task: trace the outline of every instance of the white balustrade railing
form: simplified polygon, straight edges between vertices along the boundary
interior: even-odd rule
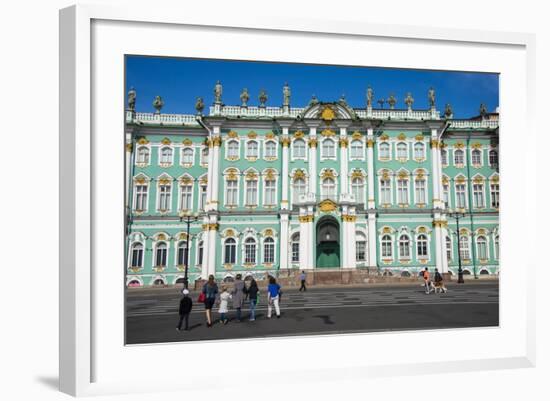
[[[136,112],[134,118],[134,122],[141,122],[147,124],[157,124],[161,123],[166,124],[179,124],[194,125],[198,125],[195,115],[179,114],[148,113]],[[131,113],[127,113],[127,119],[130,120],[132,116]]]
[[[246,107],[236,106],[223,106],[220,111],[221,116],[237,117],[235,116],[248,117],[276,117],[283,116],[284,112],[282,107],[264,107],[250,106]],[[290,108],[289,113],[290,116],[295,117],[304,111],[304,108]],[[210,115],[216,115],[216,110],[214,106],[211,106],[209,110]]]
[[[451,120],[450,128],[474,129],[478,128],[481,129],[486,128],[491,129],[498,128],[499,124],[499,120]]]

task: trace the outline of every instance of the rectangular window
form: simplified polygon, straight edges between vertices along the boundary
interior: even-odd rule
[[[201,185],[200,190],[200,201],[199,208],[200,210],[204,210],[206,205],[207,190],[207,186],[205,185]]]
[[[391,202],[391,188],[390,181],[388,180],[382,180],[381,183],[381,190],[380,188],[381,194],[381,203],[384,204],[390,204]]]
[[[253,180],[249,180],[248,182],[247,180],[246,201],[246,205],[256,205],[257,203],[257,181]]]
[[[293,156],[296,158],[305,158],[305,141],[301,139],[298,139],[293,142]]]
[[[406,180],[398,180],[398,203],[401,204],[407,204],[409,203],[408,198],[408,181]]]
[[[357,241],[356,244],[356,261],[358,262],[362,262],[366,261],[366,242],[364,241]]]
[[[499,208],[499,184],[491,184],[490,188],[491,192],[491,207],[494,208]]]
[[[416,193],[416,202],[419,204],[425,204],[426,202],[426,195],[425,180],[417,180],[415,181]]]
[[[191,185],[182,185],[181,187],[180,210],[188,210],[192,209],[192,189]]]
[[[483,184],[474,184],[473,186],[474,206],[476,208],[482,208],[484,207]]]
[[[443,203],[444,201],[445,208],[449,208],[449,186],[448,184],[444,184],[443,187]]]
[[[456,184],[456,207],[461,209],[466,208],[465,184]]]
[[[237,181],[233,180],[228,180],[227,183],[226,192],[227,190],[226,197],[226,203],[227,205],[236,206],[238,203]]]
[[[293,242],[292,245],[292,255],[291,259],[292,263],[299,263],[299,243],[297,242]]]
[[[276,203],[276,197],[275,199],[276,191],[275,180],[266,180],[265,183],[265,195],[264,204],[269,205],[275,205]]]
[[[165,211],[171,209],[171,202],[170,204],[171,198],[171,186],[169,185],[160,185],[159,188],[159,210]]]
[[[245,258],[244,263],[251,264],[255,264],[256,262],[256,247],[255,243],[251,242],[252,243],[245,243]]]
[[[135,190],[135,210],[142,211],[147,209],[147,185],[136,185]]]
[[[266,241],[264,244],[264,263],[274,263],[274,243],[272,240],[268,242]]]

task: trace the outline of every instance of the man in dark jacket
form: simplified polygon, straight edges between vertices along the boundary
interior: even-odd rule
[[[189,292],[187,288],[182,291],[184,297],[180,300],[179,311],[180,319],[176,330],[180,332],[183,320],[185,320],[185,331],[188,331],[189,316],[192,309],[192,299],[188,296]]]

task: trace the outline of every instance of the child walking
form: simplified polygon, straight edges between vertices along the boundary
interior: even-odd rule
[[[228,306],[229,301],[232,297],[232,296],[228,291],[226,286],[223,286],[222,289],[220,296],[219,306],[220,320],[223,324],[227,324],[228,322],[227,314],[229,309]]]

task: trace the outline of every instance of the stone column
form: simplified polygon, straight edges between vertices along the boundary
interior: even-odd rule
[[[342,240],[343,246],[340,248],[343,250],[342,255],[342,268],[356,268],[356,246],[355,235],[356,215],[354,206],[347,205],[343,205],[342,212]]]
[[[208,277],[210,253],[209,242],[209,233],[208,229],[209,223],[209,219],[206,214],[203,218],[202,231],[203,229],[203,257],[201,269],[201,279],[207,279]]]
[[[375,190],[374,181],[376,174],[374,170],[374,154],[373,149],[375,141],[373,135],[373,128],[368,128],[367,141],[367,161],[368,193],[368,209],[375,209]]]
[[[440,218],[440,214],[435,212],[434,218],[435,240],[435,250],[436,268],[443,274],[443,257],[442,253],[444,240],[442,242],[442,224]]]
[[[126,151],[125,155],[126,159],[126,178],[125,182],[126,204],[127,211],[131,211],[132,199],[129,198],[130,192],[129,193],[131,179],[130,175],[132,158],[133,145],[131,141],[131,135],[129,139],[127,135],[126,144]]]
[[[216,270],[217,254],[217,232],[218,228],[217,215],[213,214],[209,215],[208,232],[208,247],[207,252],[209,253],[207,273],[207,276],[211,274],[215,276]]]
[[[288,136],[288,127],[283,127],[283,135],[280,140],[282,147],[282,169],[281,173],[282,177],[281,182],[282,193],[281,208],[283,210],[289,210],[289,198],[288,194],[289,188],[289,174],[288,170],[289,166],[289,149],[290,139]]]
[[[316,126],[310,126],[310,130],[308,143],[309,147],[309,156],[308,160],[309,166],[309,184],[308,188],[310,193],[317,194],[317,149]]]
[[[340,193],[345,194],[349,193],[348,162],[348,148],[347,127],[340,127],[340,138],[339,142],[340,146],[340,178]]]
[[[442,209],[441,192],[440,190],[441,186],[441,176],[439,158],[440,160],[439,143],[436,128],[431,128],[431,139],[430,143],[431,147],[432,165],[432,173],[433,203],[434,208]]]
[[[280,214],[280,231],[279,235],[280,243],[280,270],[288,269],[289,263],[289,212],[283,212],[283,210]]]
[[[209,179],[208,185],[211,183],[211,188],[210,193],[211,197],[209,210],[218,210],[219,196],[219,183],[220,173],[219,168],[220,148],[221,144],[220,127],[215,125],[213,129],[214,134],[212,138],[212,166],[209,165],[209,174],[212,170],[212,175]]]
[[[315,239],[313,235],[313,206],[309,205],[300,207],[300,213],[299,217],[300,225],[300,269],[311,269],[314,267],[313,254],[313,250],[316,245]]]
[[[377,266],[377,242],[376,221],[376,217],[375,213],[369,213],[368,216],[368,265],[370,270],[376,270]]]

